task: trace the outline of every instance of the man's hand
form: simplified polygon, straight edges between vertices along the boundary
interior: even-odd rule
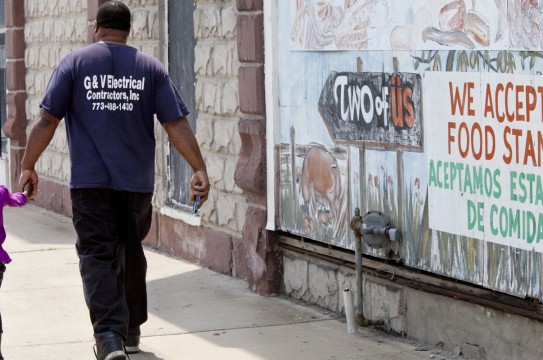
[[[195,197],[197,196],[201,197],[198,203],[199,208],[207,200],[209,193],[210,185],[206,170],[199,170],[194,173],[191,179],[191,190],[190,201],[194,201]]]
[[[36,171],[28,169],[22,171],[20,177],[19,181],[18,188],[20,192],[27,192],[27,199],[33,201],[37,195],[38,185],[38,177]]]

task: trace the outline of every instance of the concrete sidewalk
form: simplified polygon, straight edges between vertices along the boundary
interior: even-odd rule
[[[280,297],[261,297],[249,291],[245,282],[207,270],[196,265],[147,249],[148,270],[149,320],[142,327],[141,353],[130,356],[132,360],[154,359],[177,360],[220,360],[333,359],[399,359],[408,360],[449,358],[437,351],[416,351],[424,348],[369,329],[360,329],[358,334],[348,336],[346,324],[342,317]],[[9,264],[0,292],[0,299],[4,328],[2,350],[6,360],[58,360],[69,359],[94,360],[92,329],[84,301],[74,244],[76,237],[69,219],[31,205],[18,209],[4,208],[5,225],[7,232],[6,248],[14,260]]]

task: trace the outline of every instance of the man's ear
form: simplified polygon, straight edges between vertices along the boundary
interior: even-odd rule
[[[99,28],[99,25],[95,19],[94,24],[94,33],[97,33]]]

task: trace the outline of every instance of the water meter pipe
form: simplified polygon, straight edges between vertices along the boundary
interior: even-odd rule
[[[362,235],[360,231],[362,227],[362,218],[360,215],[360,209],[356,207],[354,216],[351,220],[350,226],[355,236],[355,258],[356,262],[355,266],[356,280],[355,305],[355,312],[357,323],[361,326],[368,326],[369,324],[368,320],[364,317],[363,306],[363,290],[362,267]]]
[[[367,326],[381,324],[381,321],[372,321],[365,318],[363,310],[363,280],[362,273],[363,269],[362,262],[362,237],[365,237],[366,244],[373,248],[382,248],[387,245],[390,241],[401,241],[401,230],[390,227],[390,221],[386,215],[377,211],[370,211],[363,218],[360,214],[360,209],[355,207],[355,213],[350,223],[350,227],[354,233],[355,237],[356,281],[356,293],[355,297],[356,301],[356,321],[361,326]]]

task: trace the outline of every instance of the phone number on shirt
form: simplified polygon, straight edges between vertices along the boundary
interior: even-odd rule
[[[92,104],[92,110],[99,110],[120,111],[132,111],[134,106],[132,103],[123,103],[121,104],[113,103],[95,102],[93,103]]]

